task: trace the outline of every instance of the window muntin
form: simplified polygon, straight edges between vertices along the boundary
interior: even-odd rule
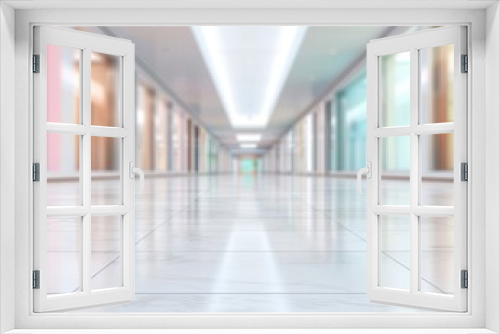
[[[465,50],[465,28],[449,27],[373,41],[368,46],[368,160],[372,167],[372,178],[367,182],[368,194],[369,286],[368,293],[370,300],[437,310],[466,311],[466,289],[461,288],[461,271],[467,268],[466,258],[467,248],[466,202],[467,184],[460,181],[460,164],[467,161],[466,132],[466,75],[461,73],[460,64],[461,55]],[[387,238],[380,223],[380,215],[409,215],[410,221],[409,256],[402,256],[400,261],[407,261],[410,274],[410,288],[406,289],[383,287],[382,265],[384,253],[378,252]],[[392,62],[385,60],[387,55],[399,55],[405,52],[409,53],[410,89],[403,92],[404,96],[397,95],[398,100],[409,101],[410,112],[407,126],[402,122],[388,122],[383,119],[387,115],[397,115],[398,109],[407,110],[395,103],[391,105],[383,102],[387,97],[382,76],[392,72],[387,68]],[[409,196],[404,203],[384,203],[384,173],[387,168],[387,142],[399,140],[404,137],[409,138],[407,150],[392,157],[399,164],[408,164],[404,157],[409,156],[409,169],[405,178],[409,188]],[[438,196],[432,197],[430,180],[447,176],[451,181],[443,192],[453,192],[453,203],[440,201]],[[439,234],[453,237],[453,244],[448,243],[439,250],[435,244],[422,242],[424,237],[430,238]],[[440,94],[430,94],[429,82],[446,82],[442,86],[453,87],[452,91],[445,87]],[[433,262],[438,256],[445,260],[443,275],[436,275]],[[453,110],[453,122],[427,123],[431,114],[434,119],[450,120],[450,110]],[[428,286],[430,281],[425,275],[436,277],[443,285]],[[430,58],[435,60],[432,66],[428,63]],[[436,106],[430,111],[429,105]],[[425,75],[433,75],[422,80]],[[395,61],[392,66],[399,67]],[[453,67],[453,76],[449,73]],[[449,55],[453,50],[453,58]]]
[[[133,297],[134,210],[134,180],[128,176],[129,162],[133,163],[134,143],[133,46],[130,42],[61,28],[35,27],[35,52],[40,56],[40,72],[34,75],[35,112],[34,161],[40,163],[40,182],[34,182],[34,269],[40,273],[40,288],[34,290],[34,312],[65,310],[128,301]],[[102,216],[119,216],[120,228],[113,229],[115,236],[103,240],[100,245],[115,257],[109,266],[117,266],[119,274],[111,284],[95,284],[97,276],[92,267],[98,257],[99,244],[93,237],[101,225],[114,223],[102,220]],[[117,73],[114,80],[92,76],[92,51],[98,52],[101,60],[114,59]],[[113,122],[95,122],[94,118],[105,117],[110,121],[106,110],[92,116],[92,106],[97,98],[112,99],[109,112],[115,116]],[[101,180],[120,183],[119,192],[95,197],[95,193],[103,194]],[[107,93],[99,95],[91,89],[100,85]],[[63,188],[70,192],[67,201]]]

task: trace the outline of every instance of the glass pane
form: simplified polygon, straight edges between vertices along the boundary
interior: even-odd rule
[[[420,136],[422,181],[421,186],[421,205],[446,206],[454,206],[454,180],[453,176],[454,170],[454,134],[436,134],[434,135],[424,135]]]
[[[117,56],[109,55],[91,51],[91,124],[98,126],[121,127],[120,112],[121,91],[120,78],[120,64],[121,58]]]
[[[380,139],[381,165],[381,197],[380,204],[385,205],[410,205],[410,140],[409,136],[400,136],[396,137],[388,137]]]
[[[452,217],[420,217],[420,223],[421,257],[420,261],[421,265],[421,285],[420,290],[426,292],[453,294],[454,274],[454,222]]]
[[[47,294],[60,294],[80,291],[81,263],[81,217],[48,217],[47,223]]]
[[[404,52],[380,57],[381,94],[380,98],[381,106],[381,127],[402,126],[408,126],[410,123],[410,52]]]
[[[401,215],[391,216],[384,215],[379,216],[380,244],[380,286],[383,287],[408,290],[410,289],[410,216],[406,215]]]
[[[420,50],[420,62],[421,74],[420,78],[421,102],[421,123],[431,123],[454,122],[454,45],[447,45],[445,46],[434,47]]]
[[[91,290],[122,287],[122,259],[121,255],[122,241],[122,216],[91,216],[91,234],[92,238],[91,253]]]
[[[47,45],[47,122],[80,124],[80,68],[81,50],[77,49],[53,45]]]
[[[121,182],[121,145],[122,139],[118,138],[100,137],[93,136],[91,140],[92,187],[91,188],[92,193],[91,202],[92,205],[118,205],[122,204],[122,200],[121,195],[122,191]]]
[[[67,134],[59,134],[47,133],[47,206],[72,206],[81,205],[80,192],[80,185],[81,185],[79,164],[80,156],[80,136]]]

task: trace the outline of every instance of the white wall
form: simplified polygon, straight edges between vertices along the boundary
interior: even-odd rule
[[[15,65],[15,13],[13,9],[4,3],[0,3],[0,59],[0,176],[0,293],[0,333],[14,328],[14,302],[15,298],[14,291],[15,282],[14,277],[14,240],[12,236],[14,232],[15,210],[14,200],[15,186],[14,179],[15,153],[13,144],[15,123],[14,102],[15,91],[13,82]]]

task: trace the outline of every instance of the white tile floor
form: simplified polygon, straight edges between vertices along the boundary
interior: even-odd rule
[[[136,214],[136,299],[128,304],[92,309],[91,312],[412,312],[414,310],[370,303],[366,296],[366,243],[365,196],[358,196],[354,179],[339,179],[331,177],[319,177],[262,175],[147,178],[144,195],[137,196]],[[406,229],[397,227],[405,224],[394,220],[387,225],[398,237],[388,240],[384,255],[382,280],[387,286],[402,287],[409,285],[408,255],[405,249]],[[97,250],[93,278],[94,286],[106,286],[115,280],[118,266],[113,249],[101,248],[116,231],[102,230],[94,235],[93,247]],[[422,284],[426,291],[447,292],[448,264],[451,252],[433,257]],[[442,187],[450,187],[452,183],[434,183],[435,193],[442,198]],[[404,181],[391,181],[392,189],[405,188]],[[99,190],[105,199],[107,190],[116,193],[112,186],[105,185]],[[432,200],[432,191],[425,195]],[[444,225],[444,232],[453,227]],[[443,237],[441,229],[437,235]]]

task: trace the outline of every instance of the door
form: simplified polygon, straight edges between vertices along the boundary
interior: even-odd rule
[[[367,141],[367,173],[368,297],[371,301],[418,308],[466,312],[467,238],[467,133],[466,121],[467,97],[466,28],[457,26],[434,29],[371,41],[367,47],[368,94]]]
[[[34,259],[33,284],[35,312],[63,311],[131,301],[134,297],[134,173],[142,172],[134,166],[135,147],[134,46],[130,41],[61,28],[40,26],[34,28],[34,157],[33,175],[34,205]]]

